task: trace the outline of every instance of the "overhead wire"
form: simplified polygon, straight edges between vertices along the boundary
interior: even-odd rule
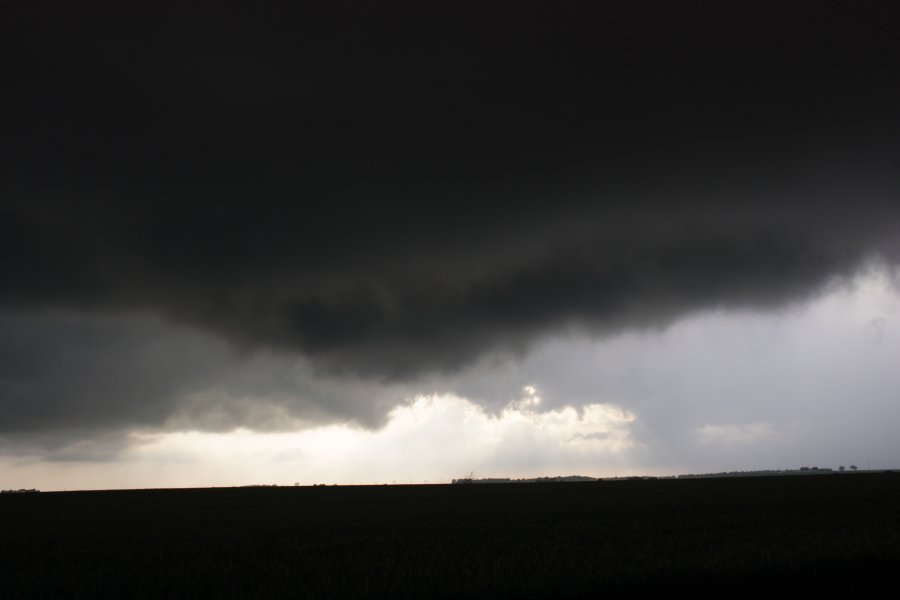
[[[834,4],[840,8],[864,22],[874,27],[898,41],[900,41],[900,35],[872,20],[860,13],[850,8],[837,0],[829,0]]]

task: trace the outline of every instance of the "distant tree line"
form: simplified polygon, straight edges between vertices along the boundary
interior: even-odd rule
[[[452,484],[487,483],[536,483],[559,482],[579,482],[598,481],[598,478],[574,475],[570,476],[563,476],[543,477],[514,479],[508,478],[487,478],[475,479],[471,473],[464,477],[452,480]]]

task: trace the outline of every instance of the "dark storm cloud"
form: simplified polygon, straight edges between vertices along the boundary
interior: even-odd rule
[[[169,326],[158,317],[145,314],[94,316],[58,311],[38,311],[27,313],[0,312],[0,451],[46,453],[59,460],[95,459],[111,456],[128,443],[124,432],[136,428],[149,432],[166,429],[226,431],[242,426],[268,431],[338,422],[374,427],[381,424],[388,410],[412,393],[396,386],[373,387],[356,380],[341,381],[313,375],[307,363],[292,356],[236,352],[219,338],[189,328]]]
[[[814,293],[831,276],[849,273],[870,254],[897,259],[900,105],[900,49],[895,40],[828,2],[679,2],[579,9],[524,2],[484,7],[482,2],[424,9],[417,3],[330,3],[282,12],[243,8],[163,9],[127,14],[62,3],[40,14],[32,8],[12,8],[4,21],[6,109],[0,172],[0,301],[10,312],[62,308],[93,312],[141,310],[212,332],[244,347],[298,351],[327,372],[399,379],[458,368],[493,350],[522,351],[537,337],[569,328],[604,333],[660,324],[708,306],[767,308]],[[50,370],[39,339],[31,352],[9,351],[23,370]],[[887,29],[900,27],[896,9],[859,4]],[[142,421],[141,415],[111,412],[102,418]],[[165,399],[170,392],[149,387],[139,393]],[[33,417],[16,411],[16,424]],[[7,392],[3,404],[20,406]]]

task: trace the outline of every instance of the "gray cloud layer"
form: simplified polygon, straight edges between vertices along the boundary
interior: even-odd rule
[[[360,399],[361,379],[397,386],[455,372],[495,352],[524,353],[537,340],[566,330],[598,335],[662,325],[706,307],[769,308],[812,295],[834,276],[849,275],[872,254],[897,261],[900,70],[896,42],[826,3],[660,3],[657,10],[614,8],[567,12],[525,2],[511,11],[460,6],[443,13],[392,7],[310,8],[289,14],[219,9],[206,13],[84,16],[67,8],[37,16],[26,8],[12,10],[1,37],[23,58],[8,70],[11,115],[0,162],[0,303],[3,313],[2,427],[7,431],[161,424],[186,407],[174,401],[216,379],[235,397],[282,394],[276,381],[299,360],[311,374],[282,386],[293,391],[315,380],[347,379],[341,392],[301,392],[302,417],[378,423],[389,400]],[[195,418],[211,427],[267,422],[262,404],[244,411],[234,401],[224,416],[197,398]],[[115,314],[160,316],[170,326]],[[884,10],[876,16],[892,27],[897,15]],[[165,330],[164,352],[151,340]]]
[[[123,435],[134,429],[147,431],[180,430],[228,431],[237,427],[273,431],[344,421],[371,428],[381,424],[389,410],[415,392],[409,387],[379,385],[355,379],[340,380],[315,375],[307,362],[291,354],[273,354],[265,351],[239,352],[221,339],[193,329],[167,324],[156,316],[137,313],[101,316],[59,311],[36,311],[26,313],[4,312],[0,320],[0,450],[17,453],[38,452],[61,460],[100,459],[116,453],[128,441]]]
[[[453,374],[430,376],[391,385],[369,379],[317,375],[307,362],[285,353],[237,352],[221,339],[146,315],[88,316],[76,313],[6,314],[0,321],[0,375],[5,399],[0,416],[0,451],[15,454],[34,454],[55,460],[109,460],[130,443],[126,432],[178,430],[227,431],[241,426],[263,431],[286,430],[339,422],[378,427],[390,409],[417,394],[454,392],[496,413],[522,397],[524,385],[535,385],[542,399],[541,410],[601,403],[623,408],[637,418],[629,427],[634,444],[624,460],[635,469],[685,468],[714,469],[862,463],[864,459],[889,467],[896,445],[891,425],[896,421],[897,291],[872,290],[872,276],[886,277],[882,267],[859,280],[841,282],[820,299],[775,312],[715,311],[699,313],[668,328],[618,334],[597,340],[585,335],[552,338],[536,343],[525,356],[492,354]],[[501,449],[526,462],[533,453],[511,441]]]

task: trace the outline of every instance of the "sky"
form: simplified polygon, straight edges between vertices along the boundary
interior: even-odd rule
[[[900,13],[894,3],[858,0],[564,4],[526,1],[512,3],[300,2],[290,7],[215,5],[123,7],[86,3],[32,3],[7,9],[0,29],[5,93],[0,153],[0,488],[80,489],[268,484],[447,482],[458,477],[602,476],[847,466],[899,468],[900,349]]]

